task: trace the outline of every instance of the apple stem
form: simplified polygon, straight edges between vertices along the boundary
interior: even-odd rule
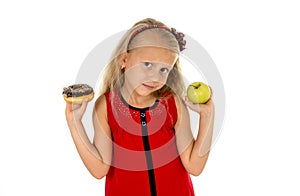
[[[195,85],[191,85],[197,89],[202,85],[201,84],[194,86]]]

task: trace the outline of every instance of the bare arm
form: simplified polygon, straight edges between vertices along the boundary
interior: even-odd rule
[[[66,117],[71,134],[76,147],[79,154],[83,162],[88,170],[95,178],[100,179],[104,177],[107,173],[109,169],[111,154],[111,146],[107,143],[102,143],[103,140],[107,141],[107,138],[111,138],[110,131],[106,118],[106,108],[105,97],[104,99],[100,97],[97,101],[95,105],[95,110],[93,116],[93,122],[95,131],[94,138],[94,143],[91,143],[85,131],[85,129],[81,121],[83,115],[85,111],[87,106],[87,102],[83,102],[82,105],[73,105],[67,102],[66,109]]]
[[[176,104],[178,112],[178,119],[175,126],[177,146],[180,153],[180,157],[183,164],[186,170],[193,175],[198,176],[203,170],[207,161],[209,155],[211,144],[213,131],[214,117],[214,105],[212,100],[210,100],[205,104],[193,104],[186,100],[186,103],[186,106],[180,98],[176,97]],[[198,113],[200,118],[198,132],[196,140],[193,136],[190,125],[190,119],[187,107]]]

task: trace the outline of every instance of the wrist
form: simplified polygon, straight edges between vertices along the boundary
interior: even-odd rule
[[[210,120],[211,119],[214,117],[214,111],[200,111],[199,114],[201,119],[206,119]]]
[[[79,126],[83,124],[82,123],[81,119],[71,118],[72,119],[67,119],[68,126],[71,128],[74,128]]]

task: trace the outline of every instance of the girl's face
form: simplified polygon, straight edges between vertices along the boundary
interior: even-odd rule
[[[125,67],[125,83],[126,87],[139,94],[145,96],[150,94],[162,88],[166,83],[168,76],[174,65],[179,55],[170,50],[162,48],[154,47],[143,47],[141,48],[134,49],[127,53],[127,57],[124,61]]]

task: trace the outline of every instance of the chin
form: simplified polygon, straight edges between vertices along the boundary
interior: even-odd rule
[[[155,93],[157,90],[156,89],[150,90],[143,89],[143,87],[139,88],[138,87],[135,91],[138,95],[146,97],[147,96],[155,94]]]

